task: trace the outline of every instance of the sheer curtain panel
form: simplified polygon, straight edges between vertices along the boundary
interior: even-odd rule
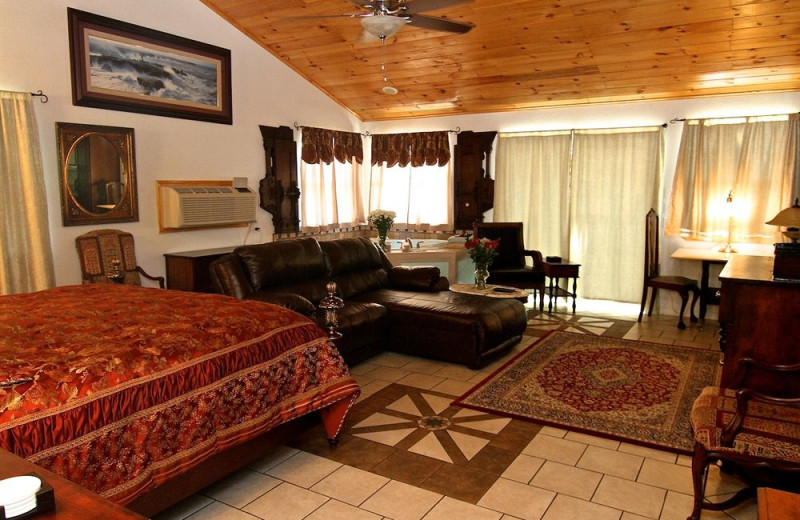
[[[31,292],[54,287],[54,271],[48,224],[47,201],[45,190],[38,132],[31,94],[0,91],[0,125],[2,132],[0,143],[0,208],[0,220],[0,294]]]
[[[542,251],[545,255],[569,257],[569,173],[572,138],[571,131],[556,132],[536,132],[520,134],[499,134],[497,141],[494,222],[523,222],[524,243],[528,248]]]
[[[732,242],[741,241],[767,244],[782,240],[779,228],[764,224],[781,210],[791,205],[795,197],[800,196],[798,173],[798,142],[800,134],[800,119],[797,114],[777,116],[688,120],[684,123],[665,234],[697,240],[726,242],[730,228]],[[726,202],[729,194],[732,202]]]
[[[570,205],[570,259],[583,265],[581,274],[582,296],[586,298],[636,302],[640,300],[645,242],[645,216],[650,208],[659,208],[658,196],[663,167],[664,127],[645,127],[643,128],[603,130],[583,130],[575,132],[573,159],[572,190]]]

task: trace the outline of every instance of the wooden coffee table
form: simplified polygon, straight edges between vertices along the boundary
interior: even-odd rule
[[[450,284],[450,290],[459,293],[472,294],[496,298],[511,298],[519,300],[525,303],[528,299],[529,293],[525,290],[507,286],[487,284],[485,289],[477,289],[474,284],[465,283],[463,284]]]

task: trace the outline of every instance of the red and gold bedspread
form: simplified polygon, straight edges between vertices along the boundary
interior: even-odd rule
[[[94,284],[0,297],[0,382],[19,381],[23,383],[0,389],[0,446],[120,503],[127,503],[150,489],[189,470],[210,455],[253,438],[282,423],[320,409],[328,436],[334,438],[359,391],[336,348],[328,341],[323,331],[310,320],[282,307],[220,296],[110,284]]]

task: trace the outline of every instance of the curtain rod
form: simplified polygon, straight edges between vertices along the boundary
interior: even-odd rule
[[[293,125],[296,130],[300,130],[307,127],[305,126],[307,125],[301,125],[294,121]],[[445,130],[449,133],[461,134],[461,128],[459,127],[454,128],[456,129],[449,130]],[[359,134],[365,137],[370,137],[374,134],[372,134],[368,131]]]
[[[777,116],[790,115],[782,113],[783,114],[773,114],[751,115],[730,116],[714,117],[696,117],[691,119],[737,119],[753,117],[768,117]],[[670,120],[670,123],[684,122],[688,119],[685,118],[674,118]]]
[[[40,97],[41,99],[40,98],[41,103],[47,103],[49,99],[47,95],[43,93],[41,89],[36,92],[30,92],[31,96],[36,97]]]

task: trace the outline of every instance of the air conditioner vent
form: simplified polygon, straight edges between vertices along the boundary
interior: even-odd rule
[[[161,190],[163,206],[163,226],[169,228],[179,228],[211,226],[252,222],[256,220],[257,202],[256,193],[247,188],[236,188],[225,186],[162,186]]]

